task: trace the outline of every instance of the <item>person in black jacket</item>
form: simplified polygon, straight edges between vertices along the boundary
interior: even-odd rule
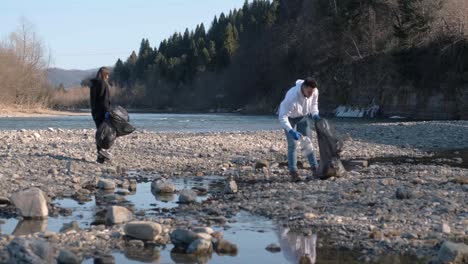
[[[109,79],[110,71],[107,67],[101,67],[98,71],[96,77],[91,80],[90,95],[91,113],[97,129],[107,119],[109,119],[109,114],[111,106],[110,99],[110,95],[108,79]],[[97,148],[97,163],[103,163],[111,158],[110,154],[96,144]]]

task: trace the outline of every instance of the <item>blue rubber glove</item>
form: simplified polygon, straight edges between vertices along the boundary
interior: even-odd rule
[[[109,120],[110,116],[109,112],[106,112],[104,118],[105,116],[105,120]]]
[[[299,140],[301,138],[302,134],[298,132],[293,129],[292,129],[288,131],[288,134],[292,136],[294,139],[295,140]]]
[[[321,119],[319,115],[318,114],[314,115],[310,114],[309,117],[310,118],[314,121],[316,122],[320,120]]]

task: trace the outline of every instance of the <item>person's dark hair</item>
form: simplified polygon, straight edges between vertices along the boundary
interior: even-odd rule
[[[317,83],[316,80],[311,77],[307,77],[307,79],[306,77],[303,83],[303,87],[304,86],[315,88],[317,87]]]
[[[110,70],[106,67],[100,67],[96,75],[96,79],[105,80],[104,78],[104,74],[109,75],[110,75]]]

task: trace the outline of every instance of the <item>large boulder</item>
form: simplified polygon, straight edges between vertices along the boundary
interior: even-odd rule
[[[106,190],[114,190],[116,187],[116,185],[114,181],[107,179],[100,179],[98,182],[97,186],[99,189]]]
[[[124,226],[124,230],[126,235],[137,239],[144,240],[153,240],[162,232],[162,228],[160,224],[152,222],[146,221],[133,221],[128,223]]]
[[[107,209],[106,218],[106,222],[109,224],[115,224],[124,223],[132,220],[133,219],[133,215],[131,211],[124,207],[120,206],[109,206]]]
[[[14,193],[10,198],[11,201],[20,212],[23,217],[26,218],[40,219],[44,219],[48,217],[48,213],[47,200],[45,193],[36,187],[31,188]]]
[[[80,258],[75,254],[73,252],[66,250],[60,250],[60,252],[57,258],[57,260],[58,264],[79,264],[82,262]]]
[[[196,239],[188,246],[187,251],[188,254],[210,254],[212,251],[213,250],[211,241],[210,240],[200,239]]]
[[[196,233],[192,231],[184,229],[175,229],[170,235],[171,242],[173,243],[175,247],[183,248],[185,249],[194,241],[198,239],[198,237]]]
[[[168,193],[173,193],[176,191],[176,187],[175,186],[172,182],[163,180],[155,180],[157,181],[153,181],[151,185],[151,190],[153,194]]]
[[[7,249],[10,256],[10,263],[31,263],[40,264],[57,263],[54,256],[55,254],[55,248],[45,241],[37,239],[33,239],[29,240],[23,237],[17,237],[8,244]]]
[[[191,203],[195,202],[197,197],[197,193],[195,191],[188,189],[184,189],[180,192],[179,197],[179,203]]]

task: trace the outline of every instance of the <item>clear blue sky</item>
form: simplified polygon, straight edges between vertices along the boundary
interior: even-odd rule
[[[244,0],[40,0],[11,0],[2,2],[0,12],[0,37],[2,41],[12,32],[17,30],[22,16],[34,25],[35,32],[39,35],[47,48],[51,50],[52,60],[51,67],[57,67],[67,69],[87,69],[113,65],[118,58],[126,59],[133,49],[137,52],[142,38],[148,38],[152,47],[158,46],[161,40],[170,36],[176,31],[183,32],[186,28],[195,29],[196,25],[203,22],[207,31],[214,16],[223,12],[227,13],[232,9],[242,7]]]

